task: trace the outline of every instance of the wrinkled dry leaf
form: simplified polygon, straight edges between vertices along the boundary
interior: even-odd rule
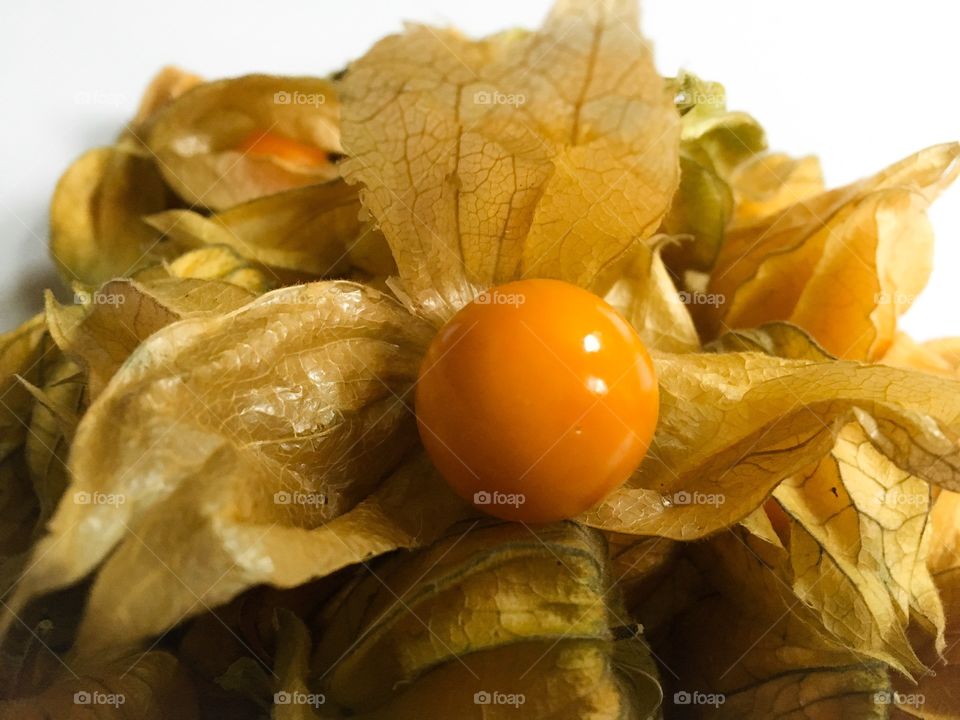
[[[775,322],[755,328],[728,332],[707,346],[710,350],[718,352],[759,352],[778,357],[801,360],[820,361],[836,359],[818,345],[814,339],[803,329],[789,323]]]
[[[329,155],[339,153],[339,103],[332,84],[319,78],[250,75],[198,85],[165,106],[152,123],[145,141],[155,157],[166,181],[187,203],[220,210],[259,197],[332,179],[339,174]],[[278,144],[284,147],[294,146],[293,154],[275,150]],[[253,149],[244,145],[253,142]]]
[[[773,494],[793,522],[789,540],[794,589],[806,604],[820,612],[825,627],[849,646],[911,673],[922,672],[922,666],[907,638],[907,626],[911,615],[926,626],[943,650],[944,611],[925,563],[931,540],[927,519],[930,503],[930,489],[926,482],[896,467],[874,447],[861,427],[854,423],[843,428],[830,455],[809,471],[783,482]]]
[[[119,368],[144,340],[158,330],[180,319],[225,314],[240,307],[253,299],[254,294],[227,282],[172,278],[146,282],[119,280],[109,282],[87,296],[87,305],[61,306],[49,292],[46,298],[46,317],[52,338],[66,355],[82,365],[87,372],[91,398],[97,397]]]
[[[0,337],[0,595],[5,595],[19,576],[29,556],[30,547],[59,498],[66,476],[63,461],[73,418],[63,416],[74,412],[60,407],[82,404],[83,386],[76,383],[73,371],[51,341],[42,314],[29,320],[19,328]]]
[[[637,331],[648,348],[670,352],[688,352],[697,350],[701,344],[689,313],[683,302],[684,295],[678,292],[656,248],[640,247],[604,299],[622,313]]]
[[[927,643],[924,658],[931,666],[930,670],[920,675],[916,685],[905,678],[894,683],[898,694],[895,698],[900,710],[908,716],[934,720],[955,720],[960,717],[960,494],[943,490],[938,497],[930,514],[932,542],[927,560],[929,569],[941,594],[947,617],[946,649],[938,653],[932,642]]]
[[[103,147],[90,150],[75,161],[60,178],[51,201],[50,218],[51,236],[50,245],[51,255],[65,282],[95,285],[114,277],[126,276],[153,256],[158,235],[140,219],[145,214],[161,211],[170,205],[169,193],[152,161],[117,147]]]
[[[926,282],[930,270],[932,237],[925,211],[930,202],[960,171],[960,143],[932,147],[897,163],[869,179],[807,199],[729,232],[710,281],[710,291],[725,300],[702,318],[703,328],[711,335],[729,328],[745,328],[776,320],[789,320],[809,331],[829,352],[844,358],[879,359],[894,340],[897,318],[909,307]]]
[[[388,701],[397,685],[414,684],[420,675],[445,662],[470,661],[466,655],[512,642],[569,635],[601,639],[609,636],[611,618],[606,604],[599,602],[609,581],[603,560],[604,545],[599,535],[573,525],[556,525],[535,533],[521,525],[497,525],[492,528],[467,530],[410,558],[400,556],[376,567],[337,606],[325,624],[330,628],[318,646],[317,663],[326,673],[324,683],[334,701],[354,711],[368,711]],[[430,618],[430,631],[425,633],[422,618]],[[388,584],[386,593],[380,582]]]
[[[267,291],[272,286],[263,271],[252,266],[232,249],[228,247],[214,246],[186,252],[167,264],[165,268],[166,272],[173,277],[212,280],[219,280],[236,285],[258,295]]]
[[[162,109],[184,93],[203,82],[202,77],[173,66],[167,66],[157,72],[145,89],[136,113],[125,129],[120,141],[132,140],[135,147],[144,149],[143,138],[148,129],[150,123]]]
[[[437,717],[507,717],[518,712],[527,717],[645,718],[661,704],[654,668],[643,652],[615,652],[610,624],[618,622],[615,595],[608,595],[610,577],[602,538],[578,525],[566,523],[534,530],[521,525],[497,525],[481,529],[471,526],[412,556],[396,556],[376,565],[332,606],[313,660],[327,704],[353,717],[372,718],[414,718],[428,706]],[[523,696],[520,705],[475,704],[474,694],[484,692]],[[638,638],[622,641],[626,645],[643,646]]]
[[[884,354],[881,360],[884,364],[913,369],[950,377],[957,377],[960,370],[960,343],[951,338],[918,343],[905,333],[898,332],[891,345]]]
[[[349,68],[343,83],[345,178],[365,185],[362,197],[392,247],[406,293],[423,313],[437,321],[449,316],[481,288],[521,276],[554,277],[603,291],[629,247],[656,231],[678,183],[677,115],[663,82],[653,67],[648,47],[637,31],[637,8],[628,0],[605,0],[593,4],[566,2],[558,4],[539,33],[513,33],[473,42],[453,31],[413,25],[405,34],[384,39]]]
[[[84,652],[132,642],[170,627],[191,613],[227,599],[257,582],[291,587],[365,557],[443,530],[463,508],[422,463],[414,463],[383,486],[380,493],[358,505],[397,464],[416,436],[405,398],[431,330],[390,298],[352,283],[330,282],[276,290],[227,315],[183,320],[161,329],[140,345],[89,409],[78,429],[70,464],[73,482],[50,525],[50,536],[36,547],[35,564],[18,589],[13,608],[33,595],[77,581],[113,552],[96,578],[78,642]]]
[[[928,341],[923,344],[926,349],[934,353],[941,358],[953,368],[955,372],[960,370],[960,338],[942,338],[934,340]]]
[[[133,272],[162,258],[164,248],[158,244],[159,234],[143,222],[142,216],[164,210],[170,206],[170,195],[152,160],[119,148],[104,147],[90,150],[74,162],[59,180],[51,202],[50,215],[50,253],[65,283],[95,286],[116,277],[129,277]]]
[[[13,451],[22,445],[26,437],[27,425],[24,419],[28,416],[34,401],[28,389],[18,380],[18,376],[36,384],[42,367],[42,359],[47,349],[45,345],[46,326],[42,314],[32,318],[16,329],[0,335],[0,461],[7,459]]]
[[[60,357],[44,372],[43,385],[34,392],[36,401],[30,416],[30,428],[23,450],[34,493],[39,504],[38,529],[42,529],[52,515],[68,483],[67,461],[68,453],[77,425],[88,403],[87,383],[82,370],[78,365],[64,357]]]
[[[332,277],[348,273],[353,263],[353,247],[361,242],[381,244],[384,249],[380,256],[390,257],[381,234],[359,219],[360,205],[356,189],[338,181],[288,191],[252,200],[208,217],[190,210],[172,210],[147,218],[148,223],[180,245],[193,248],[209,245],[228,246],[245,258],[264,267],[276,280],[291,277]],[[386,275],[394,271],[390,264],[371,268]]]
[[[666,703],[668,717],[751,718],[886,718],[887,707],[876,702],[877,693],[890,693],[890,681],[884,664],[861,657],[829,638],[777,574],[761,558],[769,549],[750,546],[739,530],[694,547],[696,564],[707,582],[694,601],[676,597],[675,602],[689,604],[669,624],[652,637],[653,648],[672,673],[662,673],[668,683]]]
[[[836,433],[853,418],[855,407],[873,418],[872,440],[900,466],[944,487],[959,488],[957,435],[960,431],[960,388],[955,381],[910,371],[847,362],[791,360],[747,352],[712,354],[654,354],[660,386],[660,421],[649,453],[635,474],[597,508],[581,517],[587,523],[608,530],[638,534],[654,534],[679,539],[695,539],[732,525],[756,509],[779,482],[811,466],[831,451]]]
[[[166,720],[175,717],[179,720],[193,720],[198,717],[196,695],[184,670],[180,668],[175,657],[165,652],[154,651],[134,654],[117,660],[75,666],[53,665],[56,673],[48,685],[22,697],[0,701],[0,720],[86,720],[93,717],[99,720],[125,720],[132,717],[141,720]]]
[[[795,159],[785,154],[777,153],[765,153],[746,160],[731,171],[728,180],[734,195],[735,203],[733,222],[740,225],[747,224],[757,219],[773,214],[790,206],[820,194],[825,190],[821,167],[818,158],[811,156]]]
[[[670,267],[680,272],[690,269],[708,271],[715,261],[733,210],[733,197],[728,184],[712,170],[703,166],[686,156],[680,156],[681,181],[669,212],[663,221],[663,232],[678,238],[678,242],[665,247],[663,253]]]

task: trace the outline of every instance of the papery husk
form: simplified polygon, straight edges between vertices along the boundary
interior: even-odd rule
[[[249,75],[200,84],[169,102],[153,121],[144,139],[167,183],[189,205],[222,210],[258,197],[333,179],[339,174],[333,161],[318,166],[297,165],[281,158],[253,156],[239,148],[252,133],[272,133],[333,154],[341,153],[339,137],[339,103],[335,89],[329,81],[320,78]]]

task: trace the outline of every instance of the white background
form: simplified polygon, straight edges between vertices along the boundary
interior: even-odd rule
[[[203,1],[188,0],[142,3],[129,0],[50,0],[43,2],[0,0],[0,291],[0,330],[7,329],[40,308],[41,289],[58,284],[46,254],[46,209],[54,183],[69,162],[89,146],[109,143],[135,108],[143,86],[161,65],[173,63],[211,78],[255,71],[323,75],[357,56],[382,35],[400,30],[403,19],[455,25],[470,34],[485,34],[515,25],[535,27],[547,12],[550,0],[338,0]],[[661,73],[672,74],[681,67],[726,84],[730,108],[751,111],[765,126],[773,148],[796,154],[819,153],[829,184],[841,184],[872,172],[924,146],[960,138],[960,93],[957,89],[959,4],[948,0],[646,0],[643,31],[654,41]],[[938,233],[935,271],[930,287],[905,319],[905,327],[919,338],[960,334],[960,187],[947,192],[930,213]]]

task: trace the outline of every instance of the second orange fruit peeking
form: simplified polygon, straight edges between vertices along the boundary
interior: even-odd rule
[[[573,517],[597,504],[627,479],[645,456],[658,420],[658,388],[652,362],[639,336],[623,317],[596,295],[562,281],[539,279],[513,282],[490,290],[460,310],[438,333],[423,359],[416,391],[416,412],[421,438],[434,464],[455,491],[487,513],[509,520],[540,523]]]

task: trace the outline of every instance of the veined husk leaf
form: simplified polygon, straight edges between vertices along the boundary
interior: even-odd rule
[[[320,78],[249,75],[236,78],[200,84],[168,103],[151,124],[145,140],[168,184],[188,203],[219,210],[259,197],[294,188],[326,181],[338,176],[336,166],[328,161],[318,164],[296,162],[271,154],[251,153],[243,149],[243,142],[252,136],[276,135],[320,151],[339,154],[339,103],[332,83]]]
[[[925,562],[931,544],[931,529],[927,522],[930,505],[930,485],[896,466],[872,444],[862,426],[853,422],[842,429],[831,453],[809,470],[783,482],[773,494],[791,520],[789,539],[793,588],[804,603],[820,613],[825,628],[850,647],[915,675],[924,669],[907,637],[907,627],[913,617],[936,639],[936,648],[944,650],[944,609]]]
[[[825,188],[820,161],[814,156],[796,158],[780,153],[760,153],[740,164],[731,171],[728,180],[734,196],[733,224],[745,225],[765,216],[771,215],[790,206],[823,193]]]
[[[146,87],[135,115],[126,125],[118,140],[118,145],[142,154],[149,154],[143,139],[148,134],[151,123],[156,119],[159,112],[182,94],[204,82],[200,76],[181,69],[175,66],[166,66],[157,72]]]
[[[62,463],[71,430],[69,416],[84,403],[83,385],[50,338],[43,316],[39,315],[27,321],[19,328],[0,336],[0,596],[5,595],[21,572],[28,558],[30,547],[59,498],[66,476]]]
[[[898,332],[890,346],[880,361],[891,366],[909,368],[950,377],[957,377],[960,370],[960,338],[945,338],[919,343],[903,332]]]
[[[921,666],[907,635],[908,624],[912,618],[934,637],[937,649],[943,650],[944,615],[939,596],[924,563],[932,540],[928,519],[931,489],[925,481],[897,466],[892,457],[922,472],[939,459],[922,453],[916,457],[896,451],[884,436],[905,431],[885,427],[862,411],[854,410],[856,421],[841,429],[831,453],[796,476],[783,482],[773,493],[778,504],[771,509],[783,518],[783,537],[788,538],[792,565],[791,584],[806,604],[821,613],[824,626],[853,648],[915,673]],[[797,327],[777,322],[755,330],[727,333],[714,344],[724,350],[753,349],[779,356],[817,360],[831,358]]]
[[[825,633],[815,617],[792,593],[775,568],[776,559],[783,560],[783,551],[745,533],[742,529],[735,529],[704,544],[689,546],[704,583],[691,597],[678,597],[673,601],[682,608],[668,625],[651,632],[651,643],[664,664],[674,672],[665,674],[667,717],[752,718],[887,718],[887,707],[876,702],[877,693],[888,693],[891,687],[886,665],[855,653]]]
[[[788,530],[791,571],[788,582],[805,604],[820,614],[825,628],[847,645],[908,672],[918,673],[922,666],[907,638],[908,621],[914,617],[943,644],[944,612],[924,562],[929,547],[930,532],[926,522],[931,488],[925,481],[896,466],[881,450],[891,451],[890,442],[881,438],[894,431],[880,428],[875,420],[855,407],[851,416],[857,420],[841,429],[829,454],[779,485],[773,493]],[[714,345],[714,349],[729,351],[757,351],[777,356],[818,361],[833,359],[799,328],[779,322],[756,329],[725,334]]]
[[[678,116],[662,80],[654,68],[648,46],[637,30],[637,10],[633,0],[606,0],[594,3],[573,0],[557,4],[539,33],[505,33],[475,42],[453,31],[413,25],[404,34],[385,38],[349,67],[341,88],[344,101],[343,142],[348,158],[342,166],[346,181],[365,185],[361,197],[392,247],[406,295],[422,313],[439,322],[475,296],[476,289],[524,276],[560,278],[604,293],[630,247],[656,231],[678,184]]]
[[[687,155],[680,155],[681,180],[669,212],[664,219],[662,228],[665,233],[677,237],[678,242],[664,247],[663,253],[670,267],[679,273],[690,269],[708,272],[715,261],[733,210],[733,197],[729,185],[711,169],[700,164]]]
[[[245,258],[263,267],[277,280],[293,277],[333,277],[346,274],[355,264],[354,247],[363,244],[379,243],[383,249],[379,254],[380,262],[367,268],[371,273],[387,275],[396,272],[382,235],[368,223],[360,220],[361,207],[356,189],[341,181],[333,181],[255,199],[208,216],[189,210],[172,210],[147,218],[147,222],[174,242],[186,247],[195,248],[211,245],[221,245],[231,248]]]
[[[660,693],[655,669],[638,636],[630,636],[618,651],[610,626],[618,623],[618,603],[610,588],[605,546],[599,535],[571,522],[535,529],[513,524],[476,528],[476,523],[413,555],[397,555],[371,568],[330,606],[313,660],[314,672],[331,711],[362,718],[465,717],[507,717],[507,710],[528,717],[646,718],[660,706]],[[523,696],[519,706],[476,703],[474,694],[483,692]]]
[[[684,302],[662,260],[659,249],[640,245],[604,299],[622,313],[638,332],[648,348],[670,352],[687,352],[699,350],[700,344],[696,329]]]
[[[24,447],[24,455],[34,493],[39,505],[39,514],[36,522],[38,530],[42,530],[53,513],[69,481],[66,463],[70,446],[78,423],[89,402],[88,384],[82,368],[56,351],[56,360],[50,363],[44,371],[41,386],[32,390],[36,401],[30,415],[29,432]]]
[[[928,637],[921,656],[930,664],[930,669],[916,677],[916,684],[905,678],[895,681],[896,694],[892,699],[905,716],[923,718],[927,720],[955,720],[960,717],[960,494],[942,490],[933,506],[929,519],[932,537],[927,563],[942,598],[947,620],[945,649],[939,652]]]
[[[225,282],[167,277],[148,281],[116,280],[108,282],[86,297],[86,304],[66,306],[57,302],[51,293],[46,294],[46,319],[51,335],[58,346],[66,355],[83,366],[87,373],[91,399],[97,397],[115,373],[140,344],[156,331],[180,319],[221,315],[237,309],[254,299],[254,294],[235,285]]]
[[[519,524],[467,529],[412,557],[397,556],[374,568],[333,607],[325,623],[328,628],[318,647],[316,663],[326,674],[324,685],[338,704],[355,711],[370,710],[387,701],[398,684],[406,685],[439,664],[462,661],[467,654],[514,642],[563,636],[608,638],[611,618],[606,604],[599,601],[610,582],[604,560],[605,547],[599,534],[573,525],[559,525],[535,532]],[[424,631],[423,618],[429,620],[429,631]]]
[[[610,531],[691,539],[714,533],[741,520],[758,507],[779,482],[810,467],[831,452],[836,434],[860,411],[871,420],[870,439],[901,467],[943,487],[959,488],[957,435],[960,430],[960,386],[953,380],[905,370],[842,361],[785,359],[747,351],[712,354],[654,354],[660,386],[660,420],[650,451],[633,476],[599,506],[581,517],[587,523]]]
[[[952,337],[929,340],[923,344],[924,348],[934,353],[953,368],[956,372],[960,367],[960,338]]]
[[[341,715],[319,700],[327,697],[320,693],[312,693],[308,684],[312,668],[307,664],[310,638],[302,623],[290,614],[289,621],[295,627],[281,638],[276,667],[280,689],[274,696],[283,699],[300,698],[308,702],[277,704],[273,709],[272,720],[316,720],[320,718],[347,717],[369,720],[417,720],[427,716],[506,720],[521,715],[526,718],[571,717],[642,719],[660,716],[649,714],[660,707],[660,693],[655,668],[644,643],[635,637],[614,641],[611,663],[609,644],[575,638],[566,639],[544,649],[542,642],[518,642],[469,655],[471,670],[456,662],[446,663],[425,674],[413,686],[398,689],[396,699],[368,713]],[[473,699],[491,691],[494,687],[502,696],[514,696],[514,704],[484,704]],[[518,679],[517,668],[530,667],[530,672]]]
[[[163,266],[164,273],[173,277],[212,280],[218,280],[236,285],[249,291],[255,295],[261,294],[272,288],[271,282],[263,271],[255,267],[229,247],[221,246],[211,246],[188,251]],[[144,276],[136,275],[138,280]]]
[[[682,569],[677,569],[683,544],[668,538],[653,536],[639,536],[605,532],[608,544],[613,583],[617,590],[624,598],[624,605],[631,618],[642,621],[644,628],[663,608],[652,608],[650,588],[664,583],[684,581]],[[669,613],[681,609],[671,600]],[[643,606],[643,617],[639,618],[639,607]]]
[[[375,495],[362,502],[397,465],[417,433],[405,401],[432,329],[385,295],[346,281],[281,288],[225,315],[182,320],[157,331],[137,348],[89,409],[78,427],[70,460],[72,502],[62,502],[11,605],[15,609],[31,596],[77,581],[111,554],[95,580],[77,644],[83,654],[133,642],[171,627],[185,617],[262,582],[289,588],[360,559],[442,531],[463,507],[421,461],[394,475]]]
[[[933,235],[924,211],[940,190],[952,181],[960,169],[960,143],[932,147],[895,164],[871,178],[800,201],[780,211],[730,230],[710,280],[709,290],[726,300],[700,319],[708,335],[730,328],[750,327],[776,320],[786,320],[804,327],[830,352],[843,358],[880,359],[894,339],[897,319],[911,304],[925,284],[930,271]]]
[[[793,324],[782,322],[773,322],[754,328],[730,331],[726,333],[707,345],[707,349],[716,352],[758,352],[778,357],[799,360],[822,361],[837,359],[828,353],[803,329]]]
[[[143,222],[142,216],[163,211],[171,206],[171,196],[152,159],[117,146],[92,149],[74,162],[61,177],[53,194],[50,211],[50,253],[65,283],[95,286],[116,277],[128,277],[135,271],[164,257],[159,234]]]
[[[44,686],[30,689],[11,699],[0,700],[0,720],[46,720],[53,717],[59,720],[124,720],[131,718],[146,720],[166,720],[174,717],[180,720],[195,720],[198,716],[196,694],[187,674],[175,657],[166,652],[150,651],[107,661],[62,665],[50,661],[51,673]]]
[[[0,461],[4,460],[23,444],[28,430],[26,421],[33,404],[33,399],[28,389],[18,380],[18,376],[36,384],[39,380],[45,354],[49,349],[49,343],[45,343],[46,331],[44,316],[40,314],[28,320],[19,327],[0,336]]]

